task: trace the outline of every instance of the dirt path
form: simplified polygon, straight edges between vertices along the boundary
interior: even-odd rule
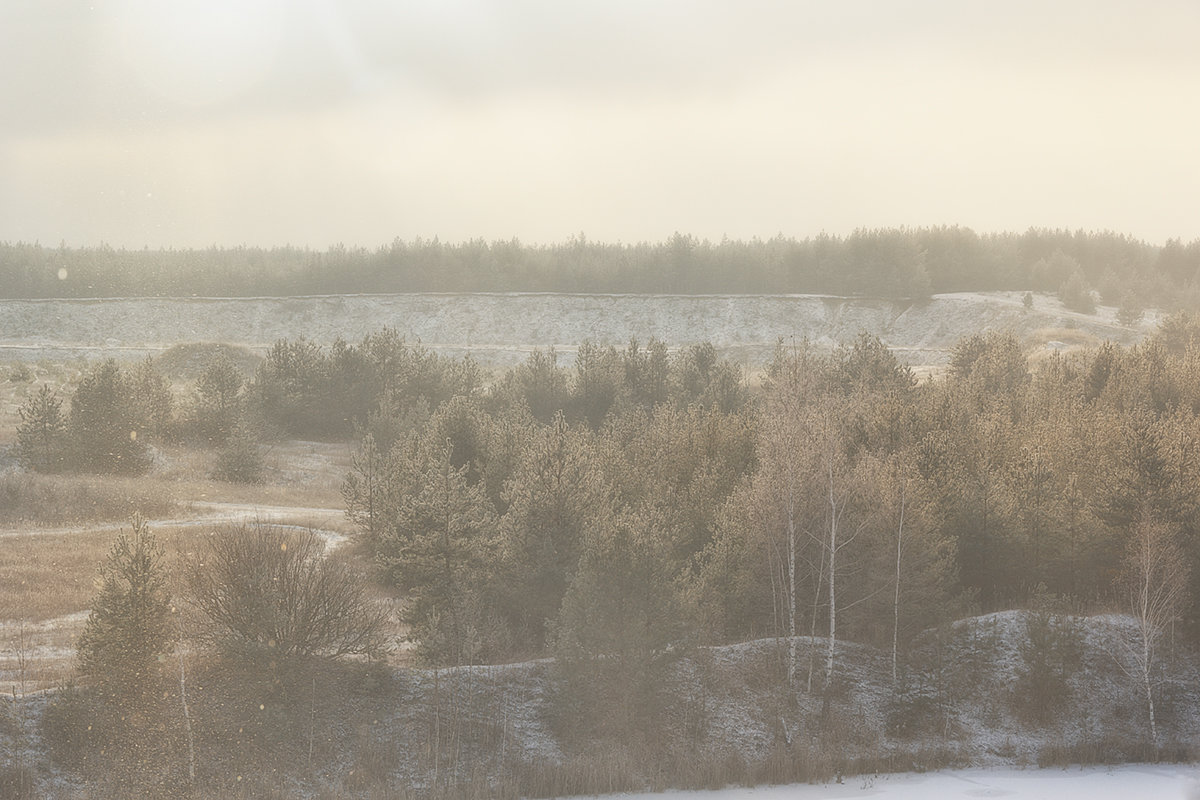
[[[327,553],[348,541],[347,534],[331,526],[344,519],[344,513],[341,509],[291,506],[276,506],[260,504],[194,501],[185,505],[197,512],[189,516],[147,520],[150,529],[194,527],[260,522],[275,524],[294,529],[310,530],[324,540]],[[77,535],[106,531],[117,531],[128,527],[128,522],[96,523],[46,528],[18,528],[0,529],[0,539],[34,536]],[[311,525],[283,522],[297,519],[312,520],[319,523]]]

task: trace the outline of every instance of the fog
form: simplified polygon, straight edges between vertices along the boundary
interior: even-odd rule
[[[355,243],[370,246],[412,236],[559,241],[582,231],[595,240],[661,240],[677,229],[707,238],[845,233],[858,227],[959,224],[986,231],[1049,227],[1110,229],[1155,241],[1199,238],[1200,167],[1191,151],[1200,131],[1200,110],[1191,99],[1200,76],[1194,41],[1200,10],[1191,2],[1007,3],[891,3],[683,2],[587,4],[448,2],[217,0],[163,4],[134,0],[83,5],[65,0],[17,0],[0,8],[0,240],[130,247]]]

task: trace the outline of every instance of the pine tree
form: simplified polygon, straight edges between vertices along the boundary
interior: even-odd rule
[[[17,428],[17,459],[24,467],[41,472],[57,472],[62,466],[66,429],[66,421],[61,408],[62,402],[55,391],[44,383],[38,393],[29,399],[18,411],[21,421]]]
[[[167,588],[163,549],[140,516],[134,515],[131,533],[120,532],[100,570],[99,590],[77,647],[80,669],[111,694],[120,697],[135,694],[143,687],[159,655],[170,649],[170,600]]]
[[[480,484],[467,482],[468,465],[456,468],[452,461],[453,448],[448,443],[439,450],[416,454],[408,476],[396,484],[416,489],[399,501],[393,526],[382,535],[379,558],[395,583],[410,591],[412,601],[405,613],[421,656],[429,663],[455,665],[477,663],[494,639],[488,635],[494,619],[483,599],[492,559],[496,522],[494,512]]]
[[[557,616],[566,590],[575,572],[587,536],[611,516],[611,489],[591,461],[586,435],[569,428],[561,411],[549,428],[534,433],[521,463],[503,493],[509,509],[502,522],[501,556],[503,611],[510,619],[519,642],[538,652],[543,649],[547,624]]]
[[[197,405],[195,411],[196,423],[200,436],[210,444],[223,445],[234,433],[237,424],[244,379],[229,357],[223,356],[209,364],[199,379],[197,385]]]
[[[367,541],[372,548],[376,547],[385,525],[385,509],[388,508],[390,477],[388,461],[385,454],[376,445],[374,436],[368,433],[363,436],[359,447],[352,457],[351,468],[344,480],[341,488],[342,496],[346,504],[346,515],[365,534]]]
[[[68,431],[71,466],[90,471],[135,474],[143,472],[151,465],[146,445],[137,435],[143,423],[135,417],[137,405],[131,385],[114,360],[108,359],[84,376],[73,397]]]
[[[138,425],[139,435],[148,434],[155,440],[160,440],[170,434],[174,419],[174,401],[169,382],[165,376],[157,370],[152,359],[148,357],[131,369],[128,381],[133,405],[133,416]]]
[[[670,665],[684,654],[691,638],[691,622],[672,579],[667,547],[658,535],[663,523],[652,515],[630,515],[614,521],[589,537],[578,571],[567,590],[555,625],[554,646],[556,669],[564,681],[560,710],[575,719],[577,724],[602,734],[623,737],[643,735],[653,739],[654,723],[666,717],[664,706],[671,701],[664,690]]]
[[[211,476],[218,480],[237,483],[259,483],[263,480],[264,461],[257,444],[251,435],[240,426],[234,426],[217,455]]]

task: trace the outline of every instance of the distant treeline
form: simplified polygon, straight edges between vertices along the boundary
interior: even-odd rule
[[[436,240],[395,241],[377,249],[336,246],[324,252],[288,246],[266,249],[247,247],[169,250],[45,247],[38,244],[0,243],[0,289],[7,298],[146,296],[233,296],[408,292],[519,291],[631,293],[818,293],[916,298],[937,292],[999,290],[1062,291],[1065,286],[1097,292],[1103,303],[1127,307],[1194,307],[1200,300],[1200,240],[1186,245],[1175,239],[1160,247],[1116,233],[1034,229],[1021,233],[978,234],[963,226],[935,228],[859,230],[847,236],[708,241],[677,233],[664,242],[628,244],[594,242],[581,235],[553,245],[525,245],[517,240],[446,243]]]

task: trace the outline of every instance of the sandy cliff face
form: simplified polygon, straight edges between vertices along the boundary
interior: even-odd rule
[[[632,338],[661,340],[674,347],[710,340],[726,356],[756,364],[769,360],[776,341],[794,337],[829,346],[848,341],[863,331],[877,336],[913,365],[946,364],[950,348],[963,336],[986,330],[1013,330],[1031,350],[1064,348],[1110,340],[1128,345],[1140,339],[1155,321],[1151,316],[1133,328],[1117,324],[1112,309],[1102,307],[1095,316],[1066,311],[1056,299],[1041,295],[1027,311],[1019,293],[958,293],[917,301],[796,295],[681,296],[671,295],[445,294],[356,295],[285,298],[140,298],[89,300],[0,300],[0,358],[36,359],[95,354],[140,356],[190,341],[234,342],[263,350],[279,339],[304,337],[326,345],[339,337],[353,341],[384,326],[394,327],[405,337],[452,357],[468,353],[483,364],[500,366],[520,362],[530,350],[552,346],[568,356],[582,340],[623,347]]]

